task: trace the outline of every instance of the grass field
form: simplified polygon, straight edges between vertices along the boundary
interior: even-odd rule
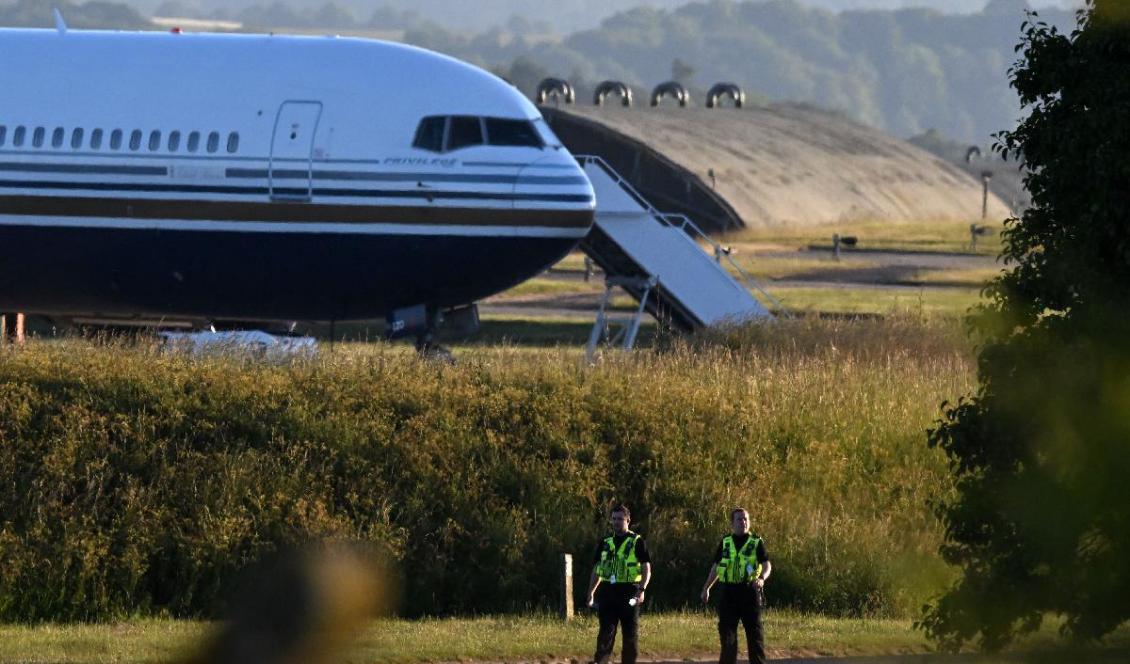
[[[1000,223],[983,224],[990,229],[989,234],[978,237],[976,248],[971,248],[970,224],[965,222],[894,223],[885,221],[862,221],[824,225],[786,228],[746,229],[716,238],[720,243],[744,250],[753,249],[760,245],[774,245],[787,248],[806,248],[811,245],[831,248],[833,234],[857,237],[858,243],[854,250],[919,251],[965,253],[989,256],[996,256],[1001,248],[999,232],[1004,228]],[[844,247],[844,255],[850,255],[852,249]]]
[[[955,286],[980,289],[990,281],[1001,273],[1002,268],[998,267],[989,268],[956,269],[946,270],[920,270],[908,279],[909,282],[924,286]]]
[[[733,254],[734,262],[744,271],[751,276],[758,279],[785,280],[814,271],[847,272],[853,270],[873,268],[878,267],[875,262],[854,257],[845,257],[838,262],[829,255],[818,256],[808,252],[797,252],[795,257],[767,256],[750,253]]]
[[[786,287],[777,286],[768,288],[769,292],[780,301],[786,312],[796,313],[902,315],[938,315],[957,319],[980,300],[980,289],[964,288],[930,289],[920,288],[846,287],[842,288],[816,287]]]
[[[509,616],[466,619],[376,620],[363,629],[345,655],[345,661],[386,664],[413,664],[419,662],[582,662],[591,657],[596,626],[594,618],[583,614],[567,624],[548,616]],[[177,660],[205,640],[212,627],[209,623],[165,620],[137,620],[104,625],[80,625],[0,626],[0,663],[101,664],[111,662],[159,663]],[[879,619],[838,619],[785,611],[768,611],[764,621],[770,658],[907,654],[929,652],[930,646],[909,620]],[[703,612],[642,614],[640,636],[641,660],[717,660],[717,634],[713,615]],[[1037,634],[1023,640],[1010,656],[984,659],[983,663],[1017,661],[1015,653],[1046,651],[1063,646],[1057,639],[1054,620]],[[1130,645],[1130,630],[1124,628],[1108,639],[1108,648],[1124,648]],[[1059,661],[1076,661],[1077,657],[1054,653]]]
[[[567,281],[550,279],[542,277],[535,277],[505,292],[507,297],[517,297],[533,295],[549,295],[565,293],[602,292],[604,288],[603,280],[594,278],[588,282],[580,280],[571,280]]]
[[[885,222],[853,222],[826,226],[782,229],[747,229],[718,239],[735,250],[730,258],[736,266],[756,280],[778,302],[765,302],[773,310],[793,314],[870,315],[886,316],[908,314],[959,317],[980,300],[980,289],[1003,269],[991,259],[1001,251],[1000,224],[990,225],[990,233],[978,237],[976,248],[971,247],[968,222],[936,222],[905,224]],[[585,268],[584,254],[575,252],[565,257],[549,272],[491,300],[497,302],[536,298],[540,306],[552,309],[555,299],[581,295],[598,296],[604,279],[599,272],[589,283],[576,278]],[[855,248],[845,248],[838,261],[832,255],[829,244],[833,233],[856,236],[860,241]],[[625,310],[634,304],[621,295],[613,301],[613,308]],[[724,263],[735,275],[736,270]]]

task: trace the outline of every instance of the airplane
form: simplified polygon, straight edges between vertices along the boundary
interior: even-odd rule
[[[342,37],[68,30],[60,19],[56,29],[0,29],[0,309],[75,319],[132,320],[343,321],[387,317],[392,330],[428,343],[444,313],[512,287],[547,268],[575,247],[593,225],[595,196],[586,175],[529,100],[503,79],[459,60],[408,45]]]

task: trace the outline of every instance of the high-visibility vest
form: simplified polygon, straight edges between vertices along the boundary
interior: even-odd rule
[[[757,559],[757,548],[762,539],[751,533],[749,537],[740,550],[736,548],[733,535],[727,535],[722,542],[722,558],[717,564],[716,572],[718,580],[724,583],[735,584],[749,583],[760,575],[762,570],[762,565]]]
[[[596,566],[596,573],[602,581],[613,583],[636,583],[642,580],[641,564],[636,556],[636,545],[640,537],[637,533],[629,531],[619,547],[616,547],[614,537],[608,537],[603,542],[599,561]]]

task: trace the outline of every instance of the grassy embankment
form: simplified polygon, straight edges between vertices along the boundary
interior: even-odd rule
[[[749,504],[775,558],[769,638],[779,654],[919,652],[926,646],[909,625],[919,606],[953,576],[935,556],[940,534],[926,504],[948,492],[943,458],[924,446],[923,431],[938,414],[938,403],[971,387],[970,351],[953,324],[897,318],[883,321],[788,321],[774,327],[733,330],[683,346],[608,358],[595,368],[580,368],[575,351],[520,348],[468,349],[454,368],[417,362],[403,347],[339,345],[316,359],[272,366],[238,357],[199,359],[162,355],[149,348],[92,346],[83,342],[37,343],[0,353],[0,573],[0,607],[9,621],[97,618],[105,625],[0,626],[0,661],[163,661],[207,627],[192,619],[139,619],[143,615],[208,616],[237,572],[278,547],[324,537],[384,542],[410,580],[403,610],[413,613],[518,611],[528,617],[377,621],[359,639],[353,661],[537,660],[587,657],[594,628],[588,616],[568,626],[530,615],[554,603],[554,561],[562,550],[583,554],[602,529],[601,506],[609,499],[628,499],[658,556],[653,602],[664,608],[691,605],[715,539],[725,528],[726,506]],[[643,652],[653,658],[710,657],[716,636],[709,615],[695,612],[647,615]],[[424,533],[423,567],[403,555]],[[1049,627],[1030,646],[1053,641]]]
[[[326,537],[378,542],[390,548],[408,579],[404,610],[409,613],[496,612],[552,605],[556,591],[544,583],[561,551],[584,554],[603,530],[602,506],[616,498],[636,506],[639,526],[657,544],[659,585],[652,597],[659,607],[680,607],[692,600],[730,505],[748,504],[782,566],[774,576],[777,606],[842,615],[906,616],[949,576],[935,554],[939,532],[926,504],[948,490],[943,458],[923,444],[923,431],[938,415],[938,403],[966,392],[972,383],[968,351],[950,326],[908,320],[877,322],[798,321],[722,334],[720,341],[607,358],[595,368],[582,368],[574,351],[500,348],[465,350],[457,367],[422,364],[401,347],[339,345],[317,359],[272,367],[241,358],[195,359],[163,355],[149,349],[40,342],[4,354],[0,366],[0,585],[0,611],[5,619],[106,619],[135,614],[209,615],[239,570],[280,547]],[[406,556],[421,534],[427,555]]]
[[[920,604],[953,578],[935,554],[940,535],[927,503],[949,491],[944,459],[924,446],[924,431],[938,415],[938,403],[965,393],[973,385],[969,348],[952,322],[896,318],[880,321],[798,320],[725,332],[685,345],[668,339],[660,350],[608,355],[597,367],[583,368],[574,349],[467,348],[456,367],[420,363],[403,346],[340,344],[315,359],[270,366],[239,357],[199,359],[165,355],[148,348],[43,341],[0,353],[0,499],[0,608],[6,621],[92,619],[112,621],[108,626],[8,627],[0,632],[2,657],[43,661],[104,661],[156,657],[202,628],[194,621],[136,619],[149,614],[189,618],[212,615],[233,578],[272,550],[317,538],[356,539],[388,545],[408,582],[402,612],[416,614],[544,610],[555,602],[554,562],[563,550],[583,556],[603,529],[601,507],[612,499],[628,500],[657,554],[655,610],[691,605],[730,505],[748,504],[773,553],[774,646],[802,652],[876,652],[922,648],[921,637],[907,629]],[[479,621],[388,622],[367,631],[359,645],[364,660],[578,657],[588,653],[592,624],[558,627],[550,619],[502,618]],[[652,656],[698,656],[714,650],[710,617],[694,614],[651,615],[644,650]],[[504,638],[515,620],[533,620],[529,641]],[[423,542],[422,559],[404,555]]]

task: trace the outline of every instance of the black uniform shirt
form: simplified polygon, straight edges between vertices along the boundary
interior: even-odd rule
[[[640,536],[635,545],[635,554],[638,561],[642,564],[651,562],[650,554],[644,539]],[[604,540],[601,540],[594,551],[593,562],[594,567],[600,562],[601,554],[605,547]],[[614,546],[618,549],[629,535],[613,535]],[[613,585],[629,585],[622,582]],[[633,581],[630,585],[636,585]]]
[[[755,554],[758,562],[763,564],[769,561],[769,557],[762,538],[757,545]],[[736,550],[740,551],[747,542],[751,534],[739,535],[732,535]],[[713,559],[713,565],[721,562],[723,558],[723,548],[722,543],[724,539],[720,540]]]

